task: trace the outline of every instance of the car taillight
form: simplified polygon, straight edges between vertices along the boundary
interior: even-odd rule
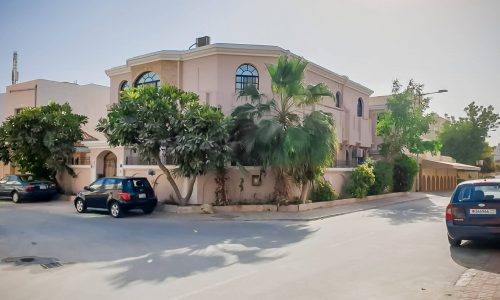
[[[120,196],[123,200],[128,201],[131,199],[131,195],[128,193],[119,193]]]
[[[28,186],[24,188],[26,189],[24,190],[29,191],[33,191],[35,187],[33,186]]]
[[[452,221],[453,219],[452,211],[453,207],[451,203],[446,207],[446,221]]]
[[[453,205],[451,203],[447,205],[446,212],[446,221],[452,221],[455,219],[464,219],[465,217],[465,212],[463,208],[457,207],[453,207]]]

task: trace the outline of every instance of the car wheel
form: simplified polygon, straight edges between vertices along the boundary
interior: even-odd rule
[[[154,211],[155,207],[156,206],[151,206],[153,205],[142,208],[143,213],[146,214],[150,214]]]
[[[449,236],[448,235],[448,240],[450,245],[454,247],[457,247],[461,245],[462,240],[456,239],[454,239]]]
[[[112,217],[117,218],[119,218],[123,216],[123,210],[120,205],[117,201],[114,201],[110,203],[109,208],[110,213]]]
[[[78,198],[75,202],[75,207],[78,213],[85,213],[87,209],[87,207],[83,199]]]
[[[18,193],[19,192],[14,191],[11,195],[11,198],[14,203],[20,203],[21,201],[20,197]]]

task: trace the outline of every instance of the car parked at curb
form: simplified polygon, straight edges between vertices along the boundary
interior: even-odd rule
[[[448,240],[451,246],[459,246],[463,240],[495,239],[500,238],[500,179],[485,179],[466,181],[459,184],[456,188],[446,209],[446,224],[448,232]]]
[[[78,193],[73,202],[78,213],[84,213],[89,209],[108,210],[112,217],[118,218],[123,216],[125,212],[131,209],[141,209],[145,214],[149,214],[153,212],[157,204],[157,198],[153,189],[146,178],[138,177],[104,177],[98,179],[88,186],[84,187],[84,191]]]
[[[10,198],[15,203],[19,203],[25,200],[50,200],[57,192],[56,184],[54,182],[44,179],[42,179],[30,174],[23,174],[19,175],[9,175],[0,179],[0,198]]]

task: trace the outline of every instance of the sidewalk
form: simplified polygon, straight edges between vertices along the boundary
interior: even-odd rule
[[[281,221],[312,221],[337,216],[376,208],[405,202],[426,199],[432,195],[424,193],[410,193],[408,196],[396,197],[388,199],[375,200],[351,204],[341,205],[329,208],[322,208],[301,212],[257,212],[235,213],[219,213],[203,216],[209,216],[210,218],[235,220],[244,221],[270,221],[274,220]]]
[[[459,299],[468,300],[478,299],[489,300],[500,300],[500,257],[496,256],[492,256],[488,263],[486,265],[486,269],[490,271],[470,269],[464,272],[456,285],[460,288]]]

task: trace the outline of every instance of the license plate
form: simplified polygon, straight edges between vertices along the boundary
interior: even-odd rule
[[[146,198],[146,194],[142,193],[140,195],[139,193],[139,198],[142,199]]]
[[[40,185],[39,188],[42,189],[47,189],[47,185]]]
[[[470,214],[483,215],[496,215],[496,209],[470,209]]]

